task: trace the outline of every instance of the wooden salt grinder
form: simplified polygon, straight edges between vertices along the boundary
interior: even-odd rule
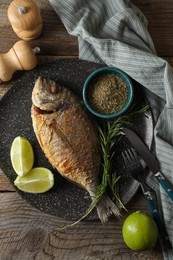
[[[0,82],[3,81],[9,81],[12,77],[14,72],[18,70],[30,70],[34,68],[37,64],[37,59],[35,54],[39,52],[41,50],[37,47],[34,49],[32,49],[28,42],[26,42],[22,40],[21,40],[17,42],[13,45],[13,46],[8,52],[4,54],[0,54]]]

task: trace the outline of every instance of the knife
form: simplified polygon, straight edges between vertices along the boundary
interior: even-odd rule
[[[155,178],[157,179],[161,186],[167,194],[172,201],[173,203],[173,189],[168,181],[159,170],[159,164],[155,157],[150,151],[143,141],[141,140],[137,134],[130,129],[125,127],[122,128],[124,129],[122,129],[126,136],[129,140],[137,152],[146,163],[149,168],[154,174]]]

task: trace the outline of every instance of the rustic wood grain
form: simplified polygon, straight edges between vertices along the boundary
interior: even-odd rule
[[[1,210],[0,219],[0,240],[1,242],[0,259],[23,259],[27,260],[34,259],[49,259],[70,260],[83,259],[87,260],[106,259],[123,259],[127,260],[138,259],[158,260],[163,259],[158,244],[154,249],[143,252],[132,251],[125,246],[122,238],[121,231],[122,224],[128,213],[124,213],[122,218],[120,220],[114,219],[110,220],[108,224],[103,225],[98,221],[88,222],[84,221],[73,227],[66,229],[63,231],[54,231],[59,227],[72,223],[61,219],[45,214],[40,211],[35,209],[25,202],[15,193],[2,193],[0,196],[0,206]],[[138,210],[139,206],[143,211],[146,211],[145,203],[143,197],[138,197],[131,205],[129,213]],[[144,206],[141,207],[141,201]]]
[[[2,192],[7,191],[14,191],[14,189],[8,178],[6,176],[0,168],[0,191],[4,191]]]

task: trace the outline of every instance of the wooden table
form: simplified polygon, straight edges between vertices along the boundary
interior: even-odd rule
[[[31,206],[22,200],[1,170],[0,171],[0,259],[5,260],[16,259],[14,260],[38,259],[42,260],[47,259],[76,259],[94,260],[97,259],[153,259],[163,259],[162,252],[158,243],[154,249],[143,252],[135,252],[127,248],[123,241],[121,232],[122,224],[127,214],[137,210],[148,211],[145,199],[139,190],[132,201],[127,205],[128,213],[123,213],[121,220],[111,219],[107,225],[103,225],[98,221],[90,222],[82,221],[77,225],[62,232],[57,232],[52,235],[49,231],[69,222],[56,217],[45,214]],[[39,46],[42,52],[38,56],[38,64],[44,64],[48,59],[71,58],[78,58],[78,46],[77,39],[69,35],[48,1],[44,0],[35,1],[40,8],[44,23],[42,35],[37,39],[29,43],[33,46]],[[173,64],[173,1],[167,0],[133,0],[132,2],[145,14],[149,22],[149,29],[159,56],[163,57],[168,61]],[[0,53],[6,53],[19,38],[14,34],[7,17],[7,9],[11,1],[9,0],[0,0]],[[1,98],[25,72],[16,72],[11,81],[0,85],[0,98]]]

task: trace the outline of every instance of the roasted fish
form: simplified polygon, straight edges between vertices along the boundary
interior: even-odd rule
[[[99,172],[101,159],[101,152],[99,138],[97,130],[93,122],[86,112],[82,103],[74,93],[60,84],[45,78],[39,77],[36,82],[32,94],[32,102],[31,115],[33,124],[33,128],[39,143],[45,155],[54,168],[56,168],[61,175],[84,188],[90,195],[92,200],[95,198]],[[98,215],[102,223],[105,223],[108,219],[109,215],[114,214],[118,216],[119,212],[116,206],[107,195],[104,195],[96,205]]]

